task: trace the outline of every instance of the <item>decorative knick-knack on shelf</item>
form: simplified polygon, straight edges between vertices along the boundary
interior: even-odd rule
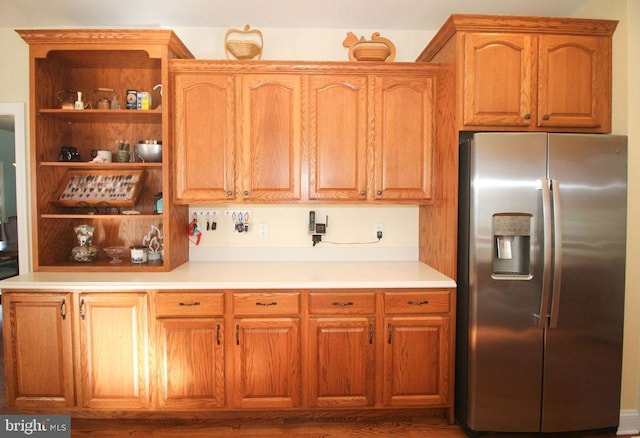
[[[343,42],[343,46],[349,48],[349,59],[352,61],[364,61],[393,62],[395,59],[396,49],[394,44],[388,39],[380,36],[379,32],[373,33],[370,40],[366,40],[363,35],[359,40],[353,32],[348,32],[347,36]]]
[[[256,29],[250,29],[250,25],[246,24],[243,30],[233,29],[228,29],[225,35],[225,52],[227,59],[248,60],[254,59],[258,60],[261,58],[263,47],[263,39],[261,31]]]
[[[93,235],[95,228],[94,226],[84,224],[74,227],[74,229],[78,243],[78,245],[72,249],[72,256],[75,261],[80,262],[91,262],[97,259],[98,253],[98,248],[92,244]]]

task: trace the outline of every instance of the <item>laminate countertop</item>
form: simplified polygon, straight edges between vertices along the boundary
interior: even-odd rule
[[[0,290],[20,289],[47,290],[77,290],[100,291],[167,289],[323,289],[394,288],[452,288],[457,286],[453,280],[425,264],[417,261],[403,262],[385,262],[188,262],[169,272],[142,273],[138,272],[37,272],[25,274],[0,281]]]

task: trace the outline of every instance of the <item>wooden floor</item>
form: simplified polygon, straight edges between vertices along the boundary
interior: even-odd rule
[[[313,420],[291,419],[265,420],[234,420],[202,421],[152,420],[154,421],[72,419],[71,434],[72,438],[95,437],[115,438],[120,437],[161,438],[208,438],[212,437],[249,438],[277,438],[281,437],[304,438],[373,437],[396,438],[460,438],[468,436],[458,425],[450,425],[442,419],[434,418],[400,418],[362,419],[323,419]],[[533,434],[494,434],[493,438],[532,438],[536,437],[573,438],[609,438],[616,437],[615,433],[601,433],[553,434],[549,435]],[[7,413],[4,373],[4,359],[2,349],[2,319],[0,307],[0,413]]]

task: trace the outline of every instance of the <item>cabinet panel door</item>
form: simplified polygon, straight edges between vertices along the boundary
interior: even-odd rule
[[[445,405],[448,401],[450,380],[449,371],[449,360],[450,350],[449,339],[450,321],[448,317],[394,317],[384,320],[387,331],[384,352],[384,387],[383,392],[384,404],[390,406],[422,406]]]
[[[235,382],[234,395],[236,408],[290,408],[299,406],[301,398],[301,369],[300,322],[299,318],[244,318],[235,320],[234,360]]]
[[[235,195],[234,190],[235,127],[234,114],[234,84],[232,75],[219,75],[208,73],[176,73],[175,77],[174,146],[176,201],[184,203],[234,199]]]
[[[242,180],[239,187],[241,198],[247,200],[299,200],[301,196],[300,181],[301,175],[301,124],[302,120],[301,101],[301,75],[283,75],[271,74],[258,75],[248,74],[239,76],[239,111],[240,163],[239,170]]]
[[[339,407],[372,406],[375,401],[375,359],[374,318],[311,318],[309,326],[309,402],[310,406]]]
[[[539,102],[538,125],[546,127],[562,126],[591,128],[608,127],[610,123],[611,73],[605,66],[610,65],[609,39],[600,37],[553,35],[540,35],[539,40]]]
[[[311,75],[309,81],[309,199],[367,199],[367,121],[368,117],[367,96],[367,78],[356,76]]]
[[[374,157],[375,165],[375,199],[394,200],[409,200],[422,201],[431,199],[432,180],[432,154],[435,135],[434,113],[435,109],[435,77],[385,76],[375,76],[375,119],[374,123],[375,139]]]
[[[65,408],[75,405],[74,393],[71,324],[71,295],[67,293],[9,294],[3,295],[4,343],[5,367],[7,379],[7,407],[31,408],[46,407]]]
[[[516,34],[498,34],[466,33],[464,37],[464,56],[462,77],[463,89],[463,122],[465,126],[482,126],[486,125],[520,127],[527,128],[535,123],[536,82],[535,71],[535,39],[532,35]]]
[[[160,407],[164,409],[203,409],[223,407],[225,399],[224,372],[224,352],[223,323],[222,319],[167,319],[158,321],[159,329],[158,345],[160,349]]]
[[[82,385],[80,391],[83,406],[93,408],[123,409],[130,408],[144,408],[149,406],[149,358],[146,294],[116,292],[108,294],[80,294],[80,344]]]

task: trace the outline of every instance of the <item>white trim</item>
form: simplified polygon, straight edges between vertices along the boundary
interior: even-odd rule
[[[31,256],[29,236],[29,221],[28,208],[27,171],[28,167],[27,154],[26,130],[25,115],[25,104],[22,102],[14,103],[0,103],[0,114],[8,114],[14,116],[14,121],[16,173],[16,204],[18,220],[18,240],[19,262],[19,273],[25,273],[30,272],[31,260]]]
[[[620,414],[620,419],[619,426],[617,431],[617,435],[631,435],[640,433],[640,415],[638,410],[622,410]]]

